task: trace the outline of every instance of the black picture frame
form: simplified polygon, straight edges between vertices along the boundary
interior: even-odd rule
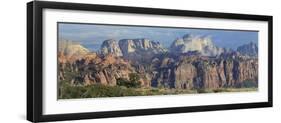
[[[219,110],[240,109],[250,108],[269,107],[273,106],[272,84],[273,72],[272,68],[273,62],[273,46],[273,16],[240,14],[211,12],[193,11],[178,10],[164,9],[148,8],[132,7],[118,6],[100,5],[86,4],[74,3],[52,2],[38,1],[34,1],[27,3],[27,120],[34,122],[55,121],[72,120],[87,119],[130,116],[163,114],[178,113],[192,112],[207,111]],[[64,114],[48,115],[43,115],[42,110],[43,109],[42,104],[43,97],[42,92],[43,87],[42,82],[43,67],[42,66],[42,49],[43,45],[42,40],[42,29],[43,31],[42,20],[43,14],[42,10],[46,8],[54,9],[77,10],[94,11],[107,12],[132,13],[158,15],[181,16],[195,17],[212,18],[232,19],[245,20],[249,20],[264,21],[268,22],[268,91],[268,101],[264,102],[235,104],[213,105],[202,106],[180,107],[167,108],[147,109],[132,110],[112,111],[101,112],[79,113]]]

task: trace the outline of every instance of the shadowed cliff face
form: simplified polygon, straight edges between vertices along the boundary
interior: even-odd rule
[[[258,82],[258,59],[241,59],[237,58],[233,59],[212,58],[200,57],[195,56],[193,57],[187,57],[174,62],[164,67],[159,65],[160,69],[161,70],[155,71],[157,73],[155,81],[153,81],[152,85],[157,86],[161,85],[172,88],[190,89],[195,88],[209,88],[234,87],[240,87],[245,81],[249,81]],[[166,62],[164,59],[162,62]]]

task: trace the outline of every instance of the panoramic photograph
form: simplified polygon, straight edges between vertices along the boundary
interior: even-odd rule
[[[58,36],[57,63],[57,78],[58,82],[57,95],[57,99],[70,99],[93,98],[140,96],[165,95],[196,94],[209,93],[226,93],[258,91],[258,31],[197,28],[163,27],[128,25],[97,24],[83,23],[73,23],[59,22],[57,32]]]

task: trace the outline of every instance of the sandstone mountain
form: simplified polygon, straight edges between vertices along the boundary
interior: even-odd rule
[[[126,59],[143,62],[152,57],[156,54],[160,54],[168,51],[158,42],[151,41],[147,39],[122,39],[118,41],[114,39],[108,39],[110,40],[106,40],[102,43],[100,51],[102,55],[112,54],[116,56],[121,56]]]
[[[257,86],[258,82],[258,59],[253,54],[257,53],[257,49],[255,45],[251,43],[240,47],[235,51],[225,51],[221,48],[219,48],[213,44],[211,39],[206,37],[190,35],[186,35],[181,39],[176,40],[172,45],[169,51],[166,49],[159,43],[145,39],[123,39],[119,41],[113,39],[105,40],[102,45],[99,53],[90,52],[80,44],[69,41],[64,41],[60,42],[59,52],[58,56],[59,62],[59,79],[69,81],[73,85],[86,85],[99,84],[111,86],[116,86],[118,80],[123,79],[129,80],[131,74],[137,74],[142,87],[159,87],[185,89],[203,89],[208,88],[213,89],[225,87],[242,87],[249,82]]]
[[[196,51],[200,53],[201,55],[206,56],[215,56],[219,55],[224,52],[224,49],[222,48],[220,48],[214,45],[210,37],[203,36],[191,34],[187,34],[183,36],[183,38],[176,39],[172,44],[170,48],[171,52],[178,53],[186,53],[192,51]]]
[[[123,56],[122,52],[119,46],[118,41],[117,41],[113,39],[108,39],[110,40],[106,40],[102,43],[101,48],[101,53],[105,55],[105,54],[109,54],[109,53],[113,54],[117,56]]]
[[[79,59],[72,63],[68,62],[59,62],[60,70],[59,79],[61,80],[65,80],[65,78],[69,78],[69,75],[64,75],[67,73],[80,73],[73,76],[69,79],[71,85],[86,85],[99,84],[111,86],[116,86],[118,78],[119,79],[125,79],[129,80],[130,78],[129,79],[130,74],[138,74],[139,77],[140,75],[140,82],[142,87],[150,87],[150,80],[146,80],[146,73],[143,73],[134,67],[133,67],[129,61],[127,61],[120,57],[116,56],[112,54],[108,54],[104,56],[101,56],[95,53],[92,53],[85,56],[81,59]]]
[[[123,39],[119,41],[119,45],[121,49],[124,54],[124,55],[137,52],[142,52],[144,51],[153,53],[157,54],[158,53],[166,52],[167,50],[158,42],[151,41],[147,39]]]
[[[84,55],[89,53],[89,50],[88,49],[84,47],[80,44],[79,43],[74,41],[61,39],[59,42],[59,46],[58,48],[59,52],[61,52],[64,56],[69,58],[72,57],[79,57],[84,56]]]
[[[147,39],[123,39],[119,41],[119,45],[125,58],[128,59],[130,59],[136,61],[141,60],[146,61],[148,57],[149,58],[153,57],[156,54],[167,52],[167,49],[166,49],[158,42],[151,41]]]

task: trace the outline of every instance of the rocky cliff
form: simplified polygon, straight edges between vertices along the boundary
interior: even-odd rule
[[[153,53],[158,54],[156,53],[161,53],[167,51],[162,45],[158,42],[151,41],[147,39],[123,39],[119,41],[119,47],[120,45],[122,52],[125,54],[123,55],[127,55],[131,53],[142,52],[144,51]]]
[[[61,39],[59,42],[59,46],[58,48],[59,52],[63,54],[65,57],[69,58],[73,57],[71,58],[76,58],[83,57],[84,55],[89,53],[90,51],[86,48],[82,46],[82,45],[77,42],[69,40]]]
[[[166,62],[166,60],[162,60],[162,65],[158,66],[160,69],[157,71],[155,71],[156,75],[152,85],[156,87],[159,86],[163,86],[171,88],[176,88],[189,89],[196,88],[198,89],[203,88],[207,88],[212,89],[224,87],[241,87],[245,82],[249,81],[253,82],[257,85],[258,77],[258,59],[241,59],[237,57],[233,59],[226,59],[220,58],[216,59],[212,58],[195,56],[193,57],[186,57],[173,62]],[[164,58],[167,59],[173,59],[171,58]],[[167,66],[163,66],[164,63]]]
[[[176,40],[172,45],[170,51],[168,51],[159,43],[145,39],[123,39],[119,41],[112,39],[104,41],[102,45],[99,53],[90,52],[80,44],[67,41],[62,41],[59,48],[58,59],[59,62],[58,67],[59,72],[58,79],[64,81],[69,81],[71,85],[86,85],[99,84],[111,86],[116,86],[118,80],[130,80],[130,75],[134,74],[138,76],[141,87],[159,87],[185,89],[213,89],[225,87],[243,87],[246,85],[251,84],[258,85],[258,60],[253,53],[258,51],[252,43],[238,48],[238,51],[223,52],[221,48],[216,47],[209,38],[198,36],[186,35],[181,39]],[[250,48],[252,49],[245,50],[245,48]]]
[[[119,41],[119,45],[122,51],[123,55],[124,58],[130,60],[134,62],[143,63],[147,64],[145,63],[149,62],[150,59],[154,57],[154,55],[163,53],[167,52],[167,48],[166,50],[160,43],[148,40],[149,39],[123,39]]]
[[[113,39],[108,39],[110,40],[106,40],[102,43],[101,48],[101,53],[105,55],[108,54],[112,54],[116,56],[123,56],[122,52],[119,46],[118,41],[117,41]]]

